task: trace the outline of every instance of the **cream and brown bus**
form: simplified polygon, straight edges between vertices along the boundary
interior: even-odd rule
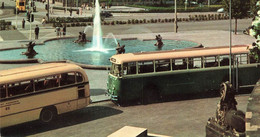
[[[11,69],[0,71],[0,105],[1,109],[0,114],[0,127],[2,128],[22,123],[39,119],[44,123],[52,121],[55,116],[64,113],[72,111],[86,107],[90,102],[89,82],[86,74],[82,68],[78,66],[73,64],[63,63],[49,63],[47,64],[36,65],[25,67]]]

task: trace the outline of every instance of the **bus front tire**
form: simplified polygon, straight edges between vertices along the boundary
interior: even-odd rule
[[[45,108],[41,111],[40,115],[40,119],[42,123],[50,123],[52,120],[53,122],[53,120],[57,114],[57,112],[55,108]]]

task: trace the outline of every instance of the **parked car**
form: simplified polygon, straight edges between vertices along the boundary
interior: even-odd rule
[[[113,16],[110,12],[106,11],[101,11],[100,15],[101,17],[105,17],[105,18]]]
[[[190,1],[190,4],[193,5],[197,5],[199,4],[195,1]]]
[[[216,11],[219,13],[224,13],[224,11],[225,13],[224,8],[221,8]]]

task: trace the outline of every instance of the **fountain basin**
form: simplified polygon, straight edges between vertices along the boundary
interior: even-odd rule
[[[53,61],[70,60],[77,63],[92,65],[99,66],[110,65],[109,58],[116,53],[115,49],[117,45],[114,39],[103,39],[103,46],[105,50],[101,51],[95,51],[91,50],[92,44],[90,43],[74,43],[75,38],[71,39],[63,39],[48,41],[43,45],[38,45],[33,48],[39,53],[32,59],[40,59],[44,61]],[[156,51],[159,49],[154,46],[157,40],[142,40],[134,39],[132,40],[117,40],[120,44],[125,46],[126,53],[143,52],[152,51]],[[194,47],[199,45],[198,43],[190,41],[178,40],[163,40],[164,44],[163,48],[160,50],[165,50],[180,49]],[[9,61],[16,60],[26,60],[29,58],[21,53],[27,50],[23,48],[24,49],[16,49],[4,50],[0,51],[0,60],[5,60]]]

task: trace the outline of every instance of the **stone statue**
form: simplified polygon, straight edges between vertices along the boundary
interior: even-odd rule
[[[120,46],[119,42],[116,49],[117,51],[116,55],[117,54],[124,54],[125,52],[125,45],[121,46]]]
[[[157,41],[156,45],[155,43],[154,45],[158,47],[158,49],[161,49],[163,46],[162,37],[159,35],[161,34],[155,36],[157,37],[155,38]]]
[[[36,55],[37,54],[39,54],[34,50],[35,42],[30,41],[27,45],[26,43],[27,47],[27,51],[26,52],[22,52],[22,55],[27,55],[28,57],[32,57]]]
[[[77,43],[81,43],[90,42],[92,41],[86,39],[86,34],[83,32],[79,32],[79,34],[78,39],[73,42]]]
[[[220,93],[220,100],[217,106],[216,114],[216,118],[210,118],[208,121],[206,128],[206,134],[210,136],[209,132],[213,132],[208,130],[209,129],[214,129],[214,135],[219,135],[223,134],[231,136],[233,136],[237,134],[244,134],[245,130],[245,116],[244,112],[236,109],[237,102],[235,98],[235,91],[231,83],[227,81],[227,82],[221,84]]]

